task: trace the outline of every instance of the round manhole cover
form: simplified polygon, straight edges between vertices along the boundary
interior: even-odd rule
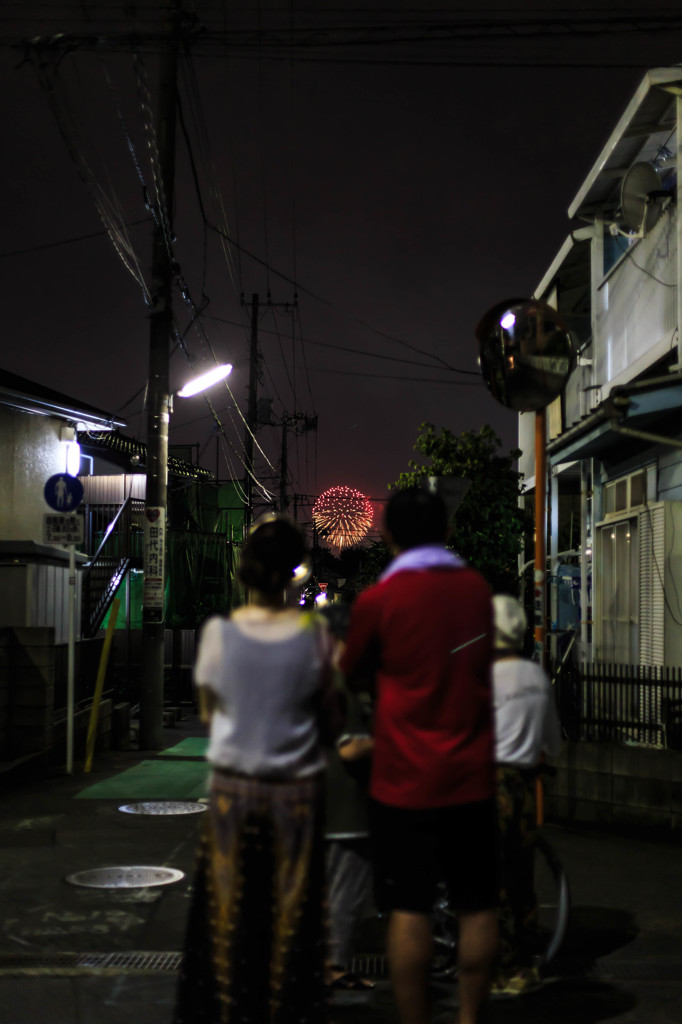
[[[199,813],[207,809],[205,804],[193,802],[171,801],[148,801],[120,806],[119,811],[126,813],[146,815],[157,815],[161,816]]]
[[[66,881],[74,885],[86,887],[111,889],[130,888],[139,888],[165,885],[178,881],[184,877],[184,873],[177,869],[153,866],[112,866],[78,872],[67,876]]]

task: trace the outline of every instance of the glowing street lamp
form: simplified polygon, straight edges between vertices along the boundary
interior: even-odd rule
[[[219,365],[212,369],[189,381],[176,393],[178,397],[187,398],[203,392],[215,384],[225,379],[231,372],[233,368],[232,364],[228,363]]]

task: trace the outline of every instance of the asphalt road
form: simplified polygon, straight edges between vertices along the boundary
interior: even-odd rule
[[[121,812],[122,805],[148,800],[201,802],[204,789],[201,762],[189,741],[202,733],[195,719],[190,717],[165,733],[169,754],[156,755],[134,750],[97,755],[91,775],[54,773],[47,777],[27,777],[26,768],[0,772],[0,1024],[126,1024],[130,1021],[170,1024],[178,963],[188,905],[189,888],[201,814],[144,815]],[[541,989],[523,998],[490,1003],[490,1022],[579,1022],[616,1021],[626,1024],[682,1024],[682,834],[604,829],[553,823],[545,831],[568,870],[572,893],[572,911],[567,938]],[[383,922],[368,918],[361,931],[358,953],[377,978],[373,992],[334,995],[330,1011],[331,1024],[397,1024],[389,983],[383,968]],[[140,888],[92,889],[66,881],[74,873],[112,866],[144,867],[183,873],[179,880]],[[456,983],[434,986],[434,1024],[456,1021]]]

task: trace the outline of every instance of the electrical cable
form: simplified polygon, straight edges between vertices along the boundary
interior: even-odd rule
[[[311,372],[343,375],[352,376],[360,376],[389,380],[401,380],[407,382],[420,382],[444,384],[454,386],[483,387],[487,386],[481,381],[471,381],[449,380],[438,378],[418,378],[393,375],[377,374],[360,371],[346,371],[331,369],[311,368]]]
[[[366,357],[434,369],[434,364],[420,361],[391,356],[351,347],[312,339],[301,335],[302,344],[332,349]],[[208,319],[212,319],[230,326],[241,328],[244,324],[223,318],[215,314],[204,314]],[[447,367],[453,372],[479,377],[480,373],[476,371],[454,367]],[[275,333],[263,328],[261,334]],[[297,304],[297,314],[300,322],[300,308]]]
[[[62,246],[102,237],[109,237],[109,233],[106,228],[98,231],[42,244],[10,251],[0,252],[0,259],[22,255],[46,250]],[[128,228],[149,223],[149,217],[145,217],[139,219],[127,222],[123,227]]]
[[[413,351],[431,358],[448,369],[453,370],[457,369],[440,357],[406,341],[374,327],[366,321],[349,315],[350,320],[359,324],[374,333],[384,338],[395,342]],[[270,266],[271,271],[283,280],[323,304],[338,312],[342,312],[329,300],[304,287],[283,273]],[[265,267],[266,262],[243,246],[239,246],[244,254]],[[208,223],[208,228],[221,235],[220,229],[215,225]],[[226,236],[229,242],[237,247],[238,243],[233,238]],[[469,373],[474,371],[456,371]]]
[[[97,180],[89,162],[86,158],[65,93],[65,83],[62,77],[61,98],[58,93],[54,79],[58,67],[43,60],[36,62],[36,54],[31,50],[32,62],[40,86],[45,94],[61,135],[69,153],[102,221],[103,226],[123,264],[140,286],[146,305],[150,304],[150,292],[146,284],[138,258],[118,209],[118,202],[114,193],[107,194]]]
[[[305,376],[307,387],[313,413],[317,415],[310,379],[304,340],[302,332],[302,326],[300,316],[300,309],[297,301],[295,304],[295,314],[299,329],[299,338],[301,345],[301,349]],[[292,330],[294,325],[292,323]]]

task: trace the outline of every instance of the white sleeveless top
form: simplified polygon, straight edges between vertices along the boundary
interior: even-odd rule
[[[314,616],[301,613],[294,616],[273,616],[271,621],[254,621],[246,613],[234,620],[215,616],[206,622],[201,635],[194,673],[196,685],[208,687],[218,699],[218,707],[212,717],[207,759],[215,766],[253,776],[277,778],[304,778],[322,770],[325,764],[318,737],[318,711],[327,674],[323,671],[331,658],[331,641],[327,630]]]

